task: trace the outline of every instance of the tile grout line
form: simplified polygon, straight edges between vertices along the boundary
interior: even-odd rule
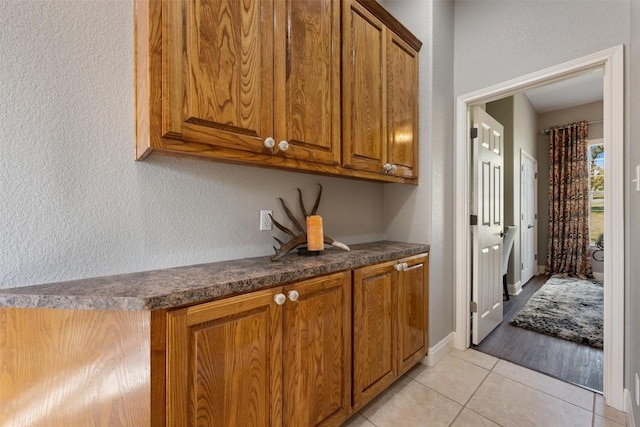
[[[522,385],[536,391],[569,404],[586,411],[590,411],[582,406],[577,405],[562,398],[551,394],[533,387],[519,380],[508,377],[497,372],[493,372],[497,375]],[[583,389],[592,394],[592,399],[595,406],[595,393],[589,390]],[[558,380],[566,384],[573,385],[564,381]],[[594,409],[589,412],[595,413],[595,407]],[[556,378],[550,377],[548,377],[554,379]],[[513,363],[508,361],[507,361],[509,363]],[[528,369],[527,367],[523,369]]]

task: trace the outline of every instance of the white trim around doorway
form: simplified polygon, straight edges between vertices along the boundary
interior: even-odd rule
[[[469,176],[470,164],[468,145],[469,109],[472,105],[496,100],[530,88],[558,81],[579,73],[595,69],[603,69],[604,93],[603,105],[604,135],[607,144],[605,194],[605,233],[607,244],[607,255],[604,261],[604,337],[604,394],[607,404],[619,410],[624,410],[624,383],[623,379],[624,353],[624,148],[624,48],[620,45],[615,47],[458,97],[456,103],[456,133],[454,149],[454,195],[455,199],[454,254],[454,266],[456,297],[456,323],[455,348],[463,350],[470,346],[470,313],[469,309],[470,293],[470,227]]]

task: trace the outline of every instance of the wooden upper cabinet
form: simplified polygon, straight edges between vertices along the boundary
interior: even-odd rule
[[[225,427],[234,425],[279,426],[282,422],[281,406],[282,374],[282,306],[276,304],[273,298],[282,288],[276,288],[189,307],[169,313],[167,323],[167,425],[176,427],[191,426],[216,426]]]
[[[386,135],[386,121],[384,117],[386,98],[384,91],[384,81],[386,77],[385,42],[387,31],[382,22],[357,2],[353,1],[344,1],[343,24],[343,122],[343,167],[382,174],[387,154]]]
[[[288,141],[289,149],[281,154],[287,157],[335,165],[340,163],[340,3],[333,0],[279,0],[275,2],[276,14],[275,61],[274,75],[275,79],[275,114],[274,118],[276,145],[282,140]]]
[[[350,409],[351,371],[351,295],[350,291],[351,277],[350,272],[343,272],[301,282],[284,288],[288,297],[284,313],[284,361],[283,365],[284,381],[284,426],[298,427],[303,426],[338,426],[348,417]]]
[[[404,30],[402,34],[409,38],[411,44],[395,32],[404,29],[374,1],[360,0],[344,1],[343,26],[343,166],[347,168],[374,173],[411,179],[418,179],[418,53],[420,42]]]
[[[409,178],[418,178],[418,147],[419,143],[418,134],[418,52],[394,33],[389,30],[387,41],[387,66],[386,70],[387,96],[387,163],[397,166],[395,170],[389,173]]]
[[[417,98],[419,41],[374,0],[135,0],[136,80],[136,157],[141,160],[152,153],[281,168],[385,182],[417,182]]]
[[[153,149],[165,154],[197,156],[229,161],[276,165],[296,168],[298,159],[337,166],[340,159],[340,54],[340,6],[332,0],[154,0],[147,2],[137,0],[138,78],[138,157],[143,158]],[[264,147],[266,138],[273,138],[274,148]],[[148,107],[151,118],[142,114]],[[145,47],[149,56],[142,57]],[[286,140],[288,148],[279,144]],[[152,92],[146,96],[146,86]]]
[[[274,25],[272,1],[205,0],[184,1],[171,0],[162,3],[162,46],[163,60],[162,133],[169,149],[206,154],[213,151],[213,147],[224,147],[255,152],[264,152],[263,139],[273,135],[273,43]]]

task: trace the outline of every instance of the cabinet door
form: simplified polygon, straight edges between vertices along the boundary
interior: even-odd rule
[[[283,366],[284,376],[284,426],[299,427],[325,425],[340,425],[348,415],[350,404],[349,394],[350,388],[350,333],[351,329],[350,314],[350,272],[343,272],[298,283],[284,288],[289,300],[285,303],[284,324],[284,362]]]
[[[393,262],[354,270],[353,291],[353,405],[356,411],[389,385],[396,377],[396,347],[395,320],[394,275]]]
[[[170,0],[163,2],[162,15],[163,88],[162,131],[168,149],[205,154],[214,150],[213,146],[232,148],[255,152],[266,152],[262,141],[273,134],[273,35],[274,28],[273,0]],[[171,138],[180,139],[173,143]]]
[[[383,167],[387,156],[387,137],[385,113],[386,109],[386,97],[384,91],[386,73],[385,48],[386,29],[383,24],[355,0],[344,1],[343,30],[343,167],[378,173],[384,173]]]
[[[418,177],[418,53],[405,42],[400,39],[395,33],[388,31],[387,50],[387,111],[388,152],[387,162],[397,167],[389,173],[407,178]]]
[[[289,149],[277,154],[292,158],[330,164],[339,164],[340,157],[340,2],[333,0],[284,0],[275,2],[276,12],[275,65],[274,71],[275,81],[275,115],[276,143],[283,139],[289,143]]]
[[[279,426],[282,421],[281,413],[282,367],[282,308],[273,301],[274,296],[281,288],[261,291],[195,306],[169,313],[167,323],[167,425],[172,426]]]
[[[407,264],[404,271],[398,273],[398,319],[398,374],[400,375],[408,370],[426,354],[428,346],[428,255],[424,255],[402,260]]]

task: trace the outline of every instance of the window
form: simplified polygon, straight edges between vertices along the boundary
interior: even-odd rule
[[[589,218],[590,234],[590,240],[592,245],[604,244],[604,180],[605,176],[604,161],[605,152],[604,148],[603,139],[591,141],[589,148],[589,162],[590,184],[590,214]]]

